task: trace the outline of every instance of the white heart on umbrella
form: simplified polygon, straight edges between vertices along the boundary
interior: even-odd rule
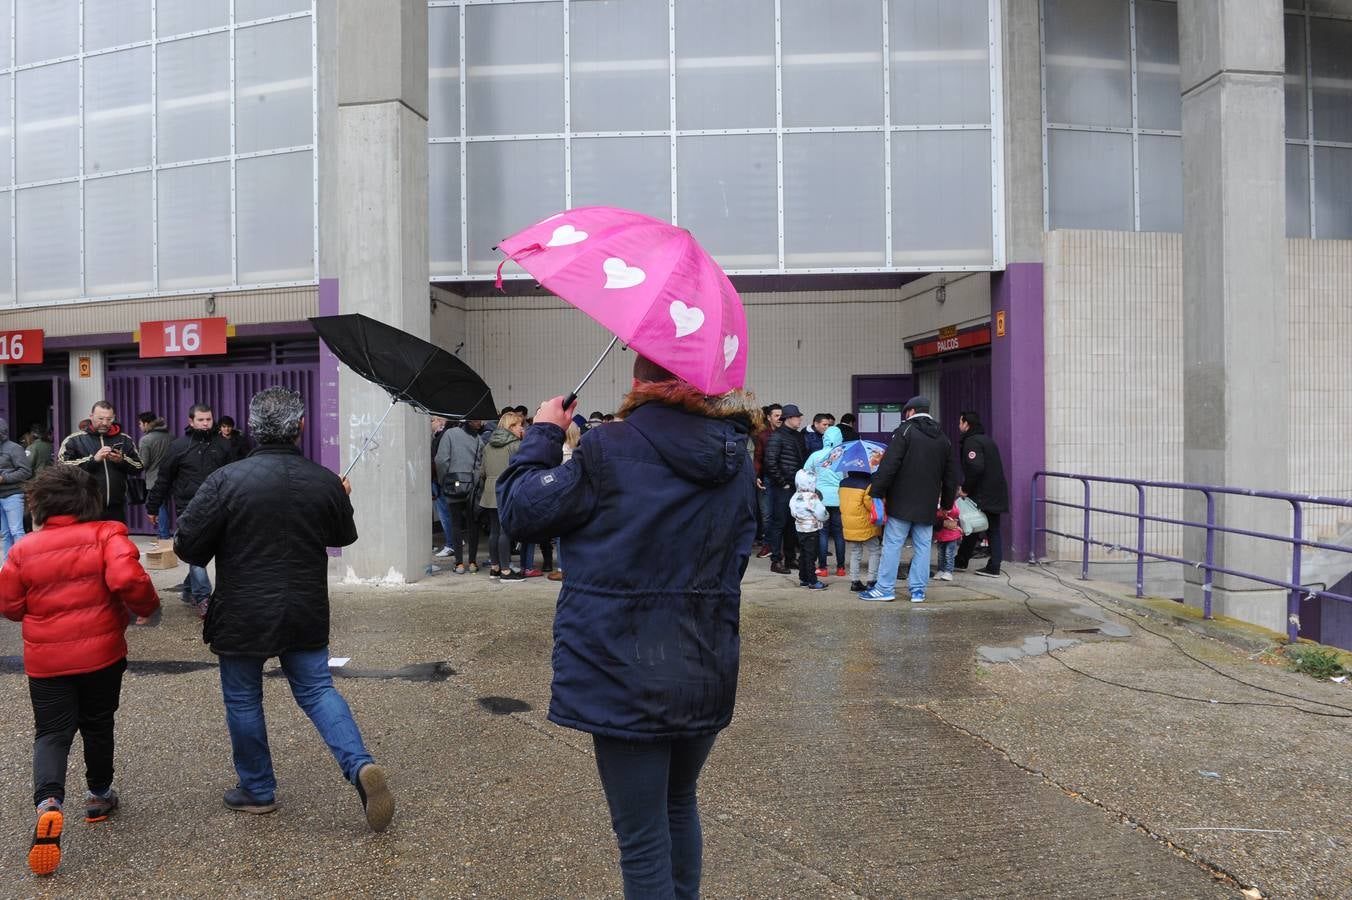
[[[687,336],[699,330],[703,325],[705,318],[703,311],[698,308],[687,306],[683,301],[677,300],[672,302],[669,308],[669,313],[676,326],[676,338]]]
[[[739,349],[739,338],[734,335],[725,335],[723,343],[723,353],[725,361],[725,369],[728,368],[736,357]]]
[[[629,266],[621,259],[613,257],[606,259],[602,265],[607,277],[604,287],[613,289],[633,287],[643,282],[647,275],[642,269],[635,266]]]
[[[551,238],[545,246],[550,247],[560,247],[578,243],[586,240],[589,236],[587,232],[575,229],[570,223],[557,227],[553,232]]]

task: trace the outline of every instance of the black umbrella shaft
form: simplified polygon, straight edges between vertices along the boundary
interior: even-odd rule
[[[359,451],[349,464],[342,474],[342,478],[346,479],[357,462],[364,454],[373,439],[383,425],[384,422],[398,401],[392,399],[391,403],[373,429],[367,436],[362,446]]]
[[[596,362],[573,391],[563,400],[563,409],[566,411],[577,399],[579,393],[586,384],[595,373],[610,351],[618,341],[618,336],[615,336]]]

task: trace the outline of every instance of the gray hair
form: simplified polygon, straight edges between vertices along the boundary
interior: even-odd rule
[[[293,443],[301,433],[301,421],[305,413],[305,404],[299,393],[280,386],[265,389],[254,395],[250,402],[248,422],[253,438],[259,443]]]

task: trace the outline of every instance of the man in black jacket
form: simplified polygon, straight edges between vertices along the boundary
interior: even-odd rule
[[[224,793],[227,808],[257,814],[275,811],[275,779],[262,710],[262,673],[265,660],[277,656],[295,699],[314,724],[363,802],[367,824],[377,833],[388,827],[395,810],[384,772],[367,751],[346,702],[334,687],[328,666],[329,616],[327,547],[349,545],[357,539],[348,481],[303,457],[297,446],[303,428],[305,407],[300,395],[279,386],[256,393],[250,404],[249,428],[258,445],[248,458],[210,474],[180,519],[174,550],[183,559],[199,567],[216,558],[218,584],[204,624],[204,639],[218,656],[224,703],[239,786]]]
[[[762,475],[770,496],[770,520],[767,537],[770,545],[771,571],[781,574],[790,574],[797,566],[797,539],[793,521],[789,513],[789,501],[795,489],[795,475],[802,467],[807,457],[805,434],[801,433],[802,413],[796,405],[788,404],[782,408],[782,423],[767,439]]]
[[[134,440],[124,434],[115,420],[115,410],[107,400],[100,400],[93,405],[89,419],[81,421],[79,430],[64,439],[57,457],[60,462],[78,466],[96,478],[104,501],[104,520],[126,522],[126,485],[128,477],[141,472],[142,465]]]
[[[146,506],[150,523],[158,529],[161,508],[171,497],[179,514],[186,510],[202,484],[210,474],[234,459],[234,452],[228,440],[219,436],[214,429],[214,410],[207,404],[196,404],[188,410],[189,424],[183,436],[172,442],[160,463],[156,479],[148,494]],[[203,567],[189,564],[188,587],[183,599],[196,605],[200,616],[205,617],[212,588],[208,574]]]
[[[1002,538],[1000,528],[1000,515],[1009,511],[1008,488],[998,447],[986,433],[977,412],[965,411],[960,415],[959,428],[962,435],[960,453],[964,482],[961,495],[971,498],[986,516],[989,524],[986,534],[989,540],[990,556],[984,568],[976,570],[975,574],[992,577],[999,576],[1002,559]],[[965,570],[980,539],[980,532],[964,536],[957,551],[955,565],[956,569]]]
[[[874,587],[859,594],[862,600],[889,602],[893,600],[902,547],[909,535],[914,553],[909,568],[908,584],[911,602],[923,602],[929,576],[931,540],[937,509],[952,507],[958,487],[958,472],[950,442],[929,414],[930,404],[926,397],[918,396],[908,401],[903,411],[906,419],[894,435],[871,481],[871,496],[884,499],[887,517],[878,579]]]

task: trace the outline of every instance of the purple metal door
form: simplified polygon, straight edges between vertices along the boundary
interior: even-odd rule
[[[991,388],[991,366],[989,353],[983,353],[962,358],[946,359],[942,361],[939,404],[942,415],[941,427],[956,449],[959,445],[960,437],[958,423],[960,412],[971,410],[977,413],[989,429],[992,393]]]

